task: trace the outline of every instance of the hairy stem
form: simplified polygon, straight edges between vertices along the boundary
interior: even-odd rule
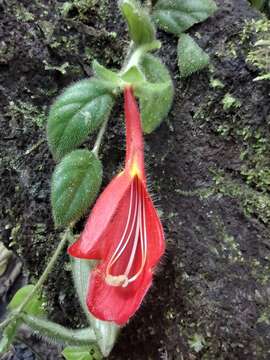
[[[49,262],[43,273],[31,291],[20,305],[5,321],[0,324],[0,329],[2,329],[6,327],[9,323],[17,319],[22,312],[29,303],[34,295],[39,291],[46,280],[57,260],[66,243],[67,240],[70,235],[70,233],[72,226],[71,226],[66,229],[66,230],[54,253]]]
[[[99,150],[105,133],[107,126],[108,122],[108,118],[103,124],[99,131],[97,138],[92,151],[96,156],[97,158],[98,156]]]
[[[46,337],[54,342],[57,342],[71,345],[89,345],[92,343],[96,343],[96,337],[94,331],[90,328],[80,329],[76,330],[67,328],[63,326],[48,320],[40,318],[25,314],[21,316],[22,321],[27,325],[33,330],[38,332],[42,336]]]
[[[121,70],[120,74],[124,74],[126,72],[131,68],[134,66],[139,66],[142,57],[145,53],[160,49],[161,45],[161,43],[159,40],[155,40],[150,43],[144,44],[135,49],[132,53],[128,52],[127,59],[125,60],[123,68]],[[131,48],[132,50],[132,45]]]

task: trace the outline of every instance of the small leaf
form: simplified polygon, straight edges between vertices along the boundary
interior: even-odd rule
[[[140,45],[153,42],[155,39],[155,28],[151,21],[151,19],[147,12],[140,5],[137,0],[119,0],[119,6],[128,24],[129,32],[131,39],[134,41],[136,45]]]
[[[0,342],[0,355],[8,351],[16,335],[18,327],[21,325],[21,321],[19,320],[10,323],[4,330],[1,337]]]
[[[100,187],[102,179],[102,164],[93,153],[87,150],[75,150],[64,157],[62,161],[56,167],[52,178],[51,195],[51,200],[55,225],[65,226],[80,219],[91,205],[95,199]]]
[[[82,347],[66,347],[62,353],[62,354],[66,360],[100,360],[102,359],[99,353],[93,348],[87,347],[88,346],[84,346]]]
[[[153,18],[157,25],[166,31],[179,35],[186,30],[195,24],[203,21],[213,14],[217,8],[215,2],[212,0],[159,0],[154,8],[153,14]]]
[[[181,77],[185,78],[189,76],[195,72],[199,71],[208,66],[210,60],[208,54],[203,51],[199,46],[192,38],[192,37],[186,34],[182,34],[179,39],[178,46],[178,63],[180,71]]]
[[[251,4],[256,8],[259,10],[262,10],[263,9],[266,2],[266,0],[250,0]]]
[[[25,306],[24,312],[30,315],[39,316],[43,316],[45,315],[45,311],[43,305],[43,301],[41,297],[39,295],[35,294],[30,301],[26,307]],[[8,306],[9,310],[13,310],[17,309],[34,288],[34,285],[29,284],[19,289],[13,297]]]
[[[117,73],[110,70],[98,63],[98,61],[94,60],[92,64],[92,67],[95,74],[99,79],[113,83],[118,84],[119,82],[119,80],[121,80]]]
[[[47,131],[49,147],[56,160],[60,159],[66,154],[73,150],[84,142],[90,134],[98,128],[108,117],[114,102],[107,83],[94,79],[80,81],[66,89],[56,100],[52,106],[49,114]]]
[[[143,129],[145,133],[150,133],[159,126],[161,122],[167,115],[171,107],[174,93],[173,84],[169,72],[165,66],[161,63],[159,59],[147,53],[143,58],[140,66],[141,70],[145,76],[146,81],[135,85],[135,93],[138,98],[139,96]]]

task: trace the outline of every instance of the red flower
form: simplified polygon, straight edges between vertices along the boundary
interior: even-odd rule
[[[125,92],[126,144],[126,153],[125,168],[105,189],[98,199],[80,237],[68,250],[69,255],[79,258],[101,260],[91,275],[87,298],[87,304],[90,312],[96,317],[102,320],[111,321],[121,325],[126,323],[139,307],[147,291],[152,283],[153,270],[164,252],[165,244],[162,226],[151,199],[147,191],[144,164],[144,149],[140,115],[131,87],[126,87]]]

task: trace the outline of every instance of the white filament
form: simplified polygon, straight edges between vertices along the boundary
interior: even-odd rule
[[[119,243],[110,260],[106,270],[106,276],[105,280],[108,285],[125,287],[139,277],[142,272],[146,262],[147,248],[146,216],[145,203],[140,185],[138,181],[134,180],[131,185],[130,198],[127,220],[124,231]],[[124,252],[130,240],[133,242],[132,248],[128,263],[124,274],[112,275],[111,272],[112,267],[118,260]],[[141,254],[141,264],[138,272],[131,277],[129,277],[132,266],[134,263],[139,242],[140,242]],[[132,216],[132,210],[134,206],[134,211]],[[134,187],[135,181],[137,182]],[[135,197],[133,194],[135,191]],[[134,232],[134,227],[135,229],[135,235]]]

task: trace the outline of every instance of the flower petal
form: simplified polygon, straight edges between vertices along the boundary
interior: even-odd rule
[[[131,182],[130,176],[125,172],[123,172],[115,177],[105,189],[100,196],[97,201],[88,219],[85,227],[79,239],[68,248],[69,255],[80,258],[91,259],[101,259],[102,244],[103,236],[104,231],[108,229],[109,225],[114,221],[113,218],[121,201],[130,188]],[[118,225],[118,230],[121,234],[122,227]],[[104,241],[106,241],[107,236],[105,236]]]
[[[140,203],[144,202],[145,216],[142,221],[145,229],[147,240],[147,247],[146,252],[147,256],[145,266],[139,275],[143,255],[139,244],[130,268],[129,279],[133,277],[135,274],[139,274],[136,280],[128,283],[126,287],[120,285],[116,286],[110,285],[106,279],[108,266],[123,233],[125,222],[123,219],[127,219],[127,210],[130,198],[131,191],[127,191],[120,202],[112,222],[109,224],[108,228],[103,235],[104,238],[103,243],[106,248],[102,254],[102,261],[90,276],[90,282],[88,291],[87,302],[89,310],[93,315],[102,320],[111,321],[115,322],[120,325],[125,324],[133,315],[139,307],[144,297],[152,283],[152,271],[163,254],[165,249],[164,235],[161,223],[154,207],[151,199],[142,181],[137,176],[133,181],[134,188],[137,182],[139,182],[138,186],[142,191],[139,193],[141,198]],[[110,270],[110,273],[115,276],[117,281],[117,275],[124,274],[131,257],[132,248],[134,243],[134,239],[127,244],[125,250]]]
[[[165,249],[165,240],[163,228],[159,217],[151,199],[145,187],[143,187],[143,195],[145,198],[146,227],[147,237],[147,259],[148,267],[152,268],[156,266],[161,257],[164,253]]]
[[[102,320],[108,321],[112,321],[119,325],[124,325],[140,306],[144,297],[152,283],[152,270],[146,269],[136,281],[126,287],[117,287],[111,286],[106,283],[103,275],[104,273],[104,263],[95,269],[90,276],[87,300],[87,305],[91,313],[96,317]]]

